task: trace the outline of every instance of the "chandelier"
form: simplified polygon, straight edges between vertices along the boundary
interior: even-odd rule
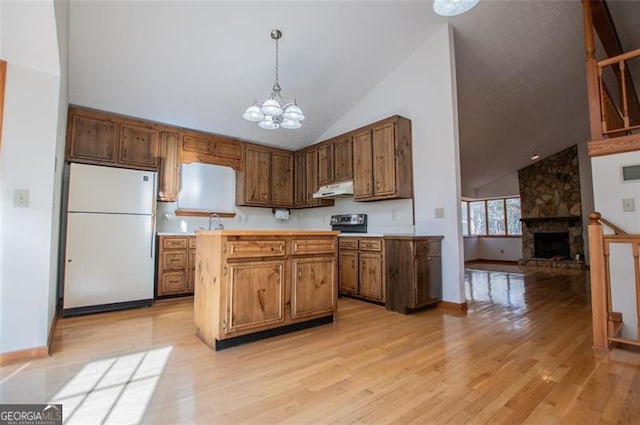
[[[455,16],[467,12],[477,4],[479,0],[434,0],[433,8],[435,12],[439,15],[444,16]]]
[[[278,41],[282,36],[282,32],[277,29],[271,30],[271,38],[275,40],[276,44],[275,80],[270,97],[266,100],[254,100],[253,104],[249,107],[243,115],[243,118],[252,122],[258,122],[259,127],[269,130],[274,130],[282,127],[288,129],[297,129],[302,126],[301,121],[305,119],[302,110],[296,103],[295,98],[291,99],[282,96],[278,76]]]

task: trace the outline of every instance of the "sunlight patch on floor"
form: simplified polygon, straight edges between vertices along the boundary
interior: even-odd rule
[[[140,422],[170,355],[173,347],[165,347],[101,360],[89,363],[68,382],[53,398],[49,403],[56,404],[63,404],[63,419],[65,424],[80,424],[84,425],[103,424],[136,424]]]

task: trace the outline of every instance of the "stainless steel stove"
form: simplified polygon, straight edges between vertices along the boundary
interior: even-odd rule
[[[335,215],[331,216],[330,223],[333,231],[340,231],[344,233],[367,233],[367,214],[347,214],[345,215]]]

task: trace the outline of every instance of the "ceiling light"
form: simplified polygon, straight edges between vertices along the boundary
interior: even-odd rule
[[[266,100],[254,100],[254,103],[243,113],[243,118],[252,122],[258,122],[259,127],[270,130],[281,128],[296,129],[302,126],[301,122],[305,117],[301,109],[296,103],[295,99],[284,98],[281,94],[281,89],[279,85],[278,72],[278,41],[282,36],[282,31],[275,29],[271,31],[271,38],[275,40],[276,44],[275,80],[270,97]]]
[[[477,4],[479,0],[434,0],[433,8],[435,12],[439,15],[444,16],[454,16],[459,15],[468,11],[472,8]]]
[[[541,157],[536,153],[535,153],[531,155],[530,159],[533,161],[537,160]]]

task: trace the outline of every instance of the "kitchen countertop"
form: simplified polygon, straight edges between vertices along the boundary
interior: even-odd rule
[[[223,236],[338,236],[340,232],[334,231],[310,230],[198,230],[196,232],[196,236],[212,236],[216,235]]]
[[[156,234],[159,236],[195,236],[195,233],[191,232],[192,233],[186,232],[157,232]]]

